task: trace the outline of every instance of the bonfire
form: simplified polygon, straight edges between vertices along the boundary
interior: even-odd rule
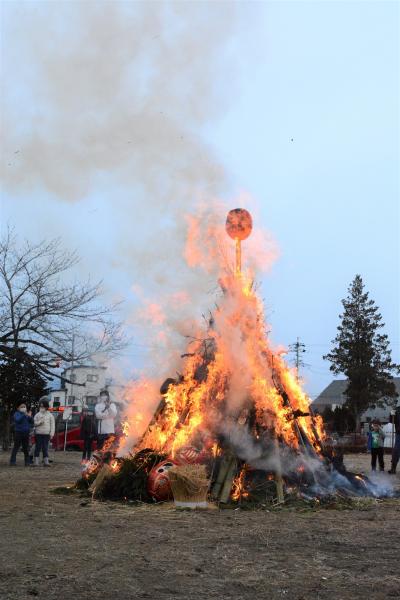
[[[207,497],[220,504],[254,504],[282,503],[290,496],[309,498],[364,496],[380,496],[382,492],[366,478],[346,471],[341,458],[327,441],[321,417],[312,413],[309,399],[302,389],[296,373],[286,365],[282,354],[271,349],[263,305],[255,287],[254,274],[242,271],[242,243],[252,233],[252,217],[245,209],[236,209],[229,212],[226,223],[226,232],[235,243],[235,261],[233,267],[224,266],[219,277],[220,292],[215,308],[203,329],[190,340],[182,359],[180,374],[167,379],[160,387],[160,401],[149,422],[145,423],[139,410],[130,414],[124,424],[125,438],[118,445],[115,440],[110,440],[107,448],[93,459],[84,473],[80,485],[86,486],[99,496],[145,501],[165,501],[176,495],[175,501],[204,503]],[[145,388],[139,386],[135,392],[138,396]]]

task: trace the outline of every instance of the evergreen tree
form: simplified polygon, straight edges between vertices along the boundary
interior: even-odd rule
[[[354,416],[357,429],[359,428],[360,416],[365,410],[374,405],[382,406],[386,402],[396,399],[397,395],[392,375],[393,372],[399,372],[399,366],[392,362],[388,336],[380,332],[384,326],[379,309],[369,297],[368,292],[364,291],[364,285],[360,275],[356,275],[348,291],[348,297],[342,301],[344,309],[336,338],[332,341],[333,347],[331,351],[322,358],[331,362],[330,370],[336,374],[343,373],[349,381],[345,393],[346,399],[345,406],[350,409]]]
[[[0,405],[1,423],[3,442],[3,448],[8,449],[10,438],[10,418],[15,409],[18,402],[23,401],[31,408],[37,408],[40,397],[44,395],[47,391],[45,379],[40,374],[38,367],[28,354],[22,348],[15,348],[13,354],[2,359],[0,363]]]
[[[343,433],[354,431],[356,423],[353,412],[346,406],[337,406],[333,412],[333,427],[336,432]]]

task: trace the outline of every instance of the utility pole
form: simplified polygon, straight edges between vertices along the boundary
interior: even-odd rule
[[[70,373],[71,385],[71,396],[73,399],[74,381],[74,375],[73,371],[74,367],[74,362],[75,340],[75,334],[72,334],[72,342],[71,365]],[[64,453],[66,450],[67,444],[68,422],[69,416],[65,421],[64,444]],[[67,416],[69,412],[67,408],[68,404],[68,394],[66,393],[66,403],[65,410],[67,410]],[[66,392],[69,390],[66,388]]]
[[[306,352],[305,348],[305,344],[301,343],[298,336],[296,342],[293,344],[289,345],[289,351],[295,355],[295,359],[294,359],[296,370],[296,379],[298,383],[300,376],[299,375],[300,367],[304,367],[304,363],[301,357],[302,354]]]

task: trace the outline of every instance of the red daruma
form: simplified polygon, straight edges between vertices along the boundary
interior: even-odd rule
[[[178,464],[174,460],[168,459],[156,465],[150,472],[148,477],[147,486],[148,493],[154,498],[159,501],[166,500],[172,497],[172,495],[168,473],[169,469]]]
[[[172,498],[172,494],[168,472],[173,466],[189,464],[201,464],[206,460],[209,455],[209,449],[205,448],[201,451],[191,446],[183,446],[177,453],[174,459],[167,459],[157,464],[150,472],[148,477],[147,488],[149,494],[154,498],[159,501],[167,500]]]

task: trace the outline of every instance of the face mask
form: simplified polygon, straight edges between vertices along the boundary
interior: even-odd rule
[[[41,413],[45,413],[46,411],[47,410],[43,407],[41,407],[40,410]]]
[[[27,408],[24,406],[23,406],[19,408],[19,411],[23,413],[26,413],[27,412]]]

